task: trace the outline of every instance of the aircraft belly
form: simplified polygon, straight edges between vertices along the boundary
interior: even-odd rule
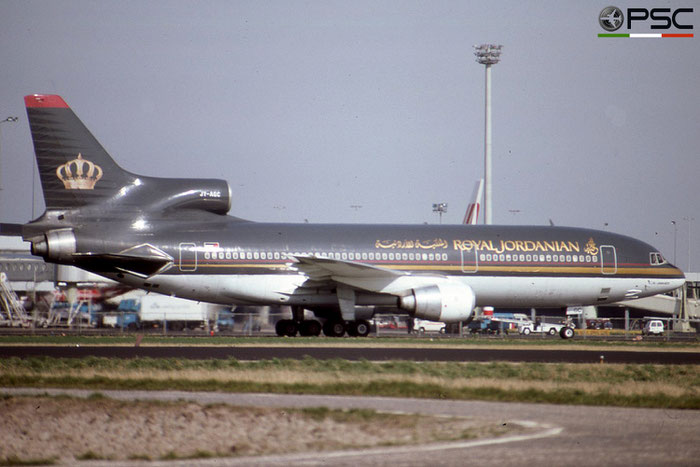
[[[290,275],[233,275],[223,276],[220,283],[221,295],[233,302],[240,301],[245,301],[249,303],[272,304],[290,304],[290,298],[302,285],[306,278],[300,275]]]
[[[477,306],[546,307],[559,307],[581,305],[592,305],[600,303],[609,303],[624,299],[629,290],[637,290],[641,283],[639,279],[633,278],[596,278],[574,277],[564,278],[544,277],[471,277],[463,280],[474,290]]]

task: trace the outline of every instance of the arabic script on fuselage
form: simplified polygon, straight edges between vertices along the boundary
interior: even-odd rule
[[[439,238],[429,240],[377,240],[375,243],[375,248],[390,249],[444,249],[448,248],[448,243],[446,240]]]

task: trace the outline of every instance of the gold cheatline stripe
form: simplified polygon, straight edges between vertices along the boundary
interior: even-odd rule
[[[488,272],[524,272],[547,273],[557,273],[602,274],[600,266],[592,267],[553,267],[521,266],[510,267],[492,266],[479,266],[478,271],[462,270],[461,266],[415,265],[381,265],[381,267],[394,270],[421,270],[444,271],[455,271],[469,273],[485,271]],[[656,276],[668,276],[677,274],[674,270],[665,268],[661,269],[646,267],[621,267],[616,270],[615,274],[604,274],[610,276],[620,274],[638,274]],[[288,268],[286,264],[224,264],[204,265],[198,264],[197,267],[230,268],[253,268],[284,269]]]

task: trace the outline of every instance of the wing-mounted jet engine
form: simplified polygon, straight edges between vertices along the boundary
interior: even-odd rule
[[[467,321],[471,318],[475,305],[476,298],[472,289],[468,285],[455,281],[445,280],[438,281],[434,284],[412,289],[411,293],[400,298],[400,307],[410,312],[414,317],[431,321],[454,322]]]

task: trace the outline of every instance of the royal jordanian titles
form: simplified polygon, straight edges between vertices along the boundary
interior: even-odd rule
[[[418,318],[447,322],[470,321],[477,306],[536,307],[558,307],[594,305],[663,293],[684,285],[684,273],[666,261],[654,247],[626,236],[589,229],[543,226],[290,224],[252,222],[227,215],[231,201],[231,189],[224,180],[159,178],[129,173],[115,162],[60,97],[55,95],[29,95],[25,99],[46,206],[43,216],[22,226],[23,238],[32,243],[32,252],[49,262],[71,265],[147,291],[220,304],[291,305],[293,319],[281,320],[277,327],[278,334],[293,335],[367,336],[369,329],[368,321],[377,309],[403,312]],[[304,309],[314,312],[315,319],[304,319]]]

